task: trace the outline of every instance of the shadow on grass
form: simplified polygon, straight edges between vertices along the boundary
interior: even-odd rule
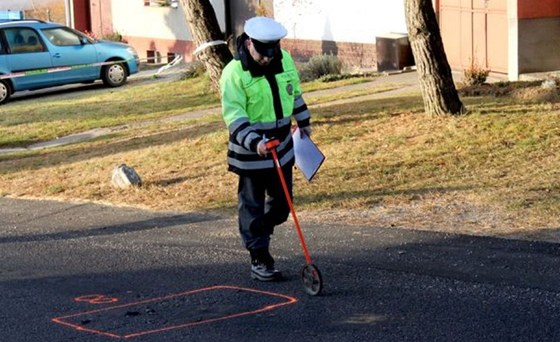
[[[365,114],[367,118],[372,119],[384,115],[394,115],[413,112],[423,112],[423,104],[421,96],[400,96],[384,98],[371,99],[353,102],[350,98],[348,103],[332,105],[324,104],[319,108],[312,110],[312,119],[320,120],[321,123],[330,118],[351,118],[347,121],[360,121],[364,119]]]
[[[295,200],[300,204],[307,204],[311,203],[315,204],[344,202],[346,200],[350,200],[354,202],[359,202],[364,201],[368,203],[373,204],[380,201],[382,197],[391,196],[407,196],[411,198],[421,197],[424,195],[437,193],[442,194],[450,192],[473,190],[473,187],[467,186],[451,186],[449,187],[426,187],[417,189],[401,190],[380,189],[348,191],[337,191],[333,193],[326,193],[317,191],[309,195],[305,195],[297,194]]]
[[[32,155],[24,154],[2,157],[0,162],[4,164],[0,173],[7,174],[19,171],[23,169],[30,170],[37,170],[42,168],[68,164],[90,159],[116,154],[129,152],[149,147],[162,146],[185,139],[192,139],[225,129],[222,122],[213,122],[199,125],[172,132],[166,132],[139,138],[132,138],[125,141],[102,143],[103,138],[74,146]],[[367,118],[374,118],[379,116],[378,112],[390,110],[391,115],[404,111],[419,110],[421,106],[421,98],[417,96],[413,97],[405,96],[385,99],[376,99],[361,102],[322,107],[317,113],[313,113],[316,124],[339,124],[342,118],[350,122],[359,122]]]
[[[181,183],[188,181],[191,177],[174,177],[176,178],[167,179],[163,179],[158,181],[152,182],[146,182],[145,185],[150,186],[150,185],[155,186],[159,186],[163,187]]]
[[[1,147],[25,147],[33,144],[50,140],[63,136],[80,133],[84,131],[162,119],[168,116],[197,111],[207,108],[217,106],[219,102],[217,97],[198,88],[191,89],[187,83],[178,81],[161,83],[156,85],[145,84],[139,87],[125,86],[117,88],[106,88],[101,84],[73,86],[74,88],[54,90],[41,90],[19,99],[34,99],[38,101],[18,101],[18,98],[2,107],[6,109],[3,117],[5,129],[12,130],[9,126],[13,126],[13,134],[4,137]],[[27,129],[21,128],[23,125],[29,125]]]
[[[146,148],[166,145],[179,141],[187,139],[194,139],[224,129],[221,122],[203,124],[171,132],[165,132],[143,137],[135,137],[125,141],[118,141],[103,143],[98,140],[95,144],[79,144],[68,149],[66,148],[54,151],[48,151],[43,154],[6,156],[0,163],[4,164],[1,169],[0,173],[4,174],[8,174],[21,171],[22,169],[29,170],[36,170],[47,167],[60,166],[90,159],[139,150]]]

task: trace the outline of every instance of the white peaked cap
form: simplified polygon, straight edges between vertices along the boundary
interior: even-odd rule
[[[265,43],[273,42],[278,41],[283,38],[287,35],[287,30],[283,25],[272,19],[267,17],[258,16],[250,19],[245,22],[244,29],[245,33],[251,38],[259,41]]]

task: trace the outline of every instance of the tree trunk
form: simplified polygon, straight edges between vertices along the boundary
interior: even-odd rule
[[[450,67],[445,53],[439,28],[433,7],[432,0],[404,0],[407,27],[411,46],[418,72],[425,110],[428,114],[439,115],[451,114],[456,115],[462,114],[466,111],[459,97],[453,81]]]
[[[215,12],[209,0],[181,0],[181,4],[184,9],[187,21],[196,47],[199,47],[204,44],[226,39],[220,29]],[[233,57],[231,52],[226,44],[219,44],[217,45],[210,45],[197,53],[197,57],[202,61],[210,78],[212,87],[214,91],[219,92],[219,81],[222,71],[225,66]]]

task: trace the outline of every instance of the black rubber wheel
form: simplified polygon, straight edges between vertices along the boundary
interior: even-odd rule
[[[323,283],[321,274],[319,270],[316,266],[312,264],[308,264],[302,268],[301,275],[304,288],[307,293],[312,296],[316,296],[320,294],[323,287]]]
[[[127,70],[124,64],[120,63],[113,64],[107,65],[102,68],[102,78],[103,82],[106,86],[113,87],[117,87],[121,86],[125,84],[127,80]]]
[[[11,95],[11,86],[8,80],[0,80],[0,104],[2,104],[8,101]]]

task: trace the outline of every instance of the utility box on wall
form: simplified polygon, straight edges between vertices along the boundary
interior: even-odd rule
[[[408,34],[398,33],[389,33],[376,37],[377,70],[378,71],[401,70],[405,67],[414,65],[414,60],[408,38]]]

